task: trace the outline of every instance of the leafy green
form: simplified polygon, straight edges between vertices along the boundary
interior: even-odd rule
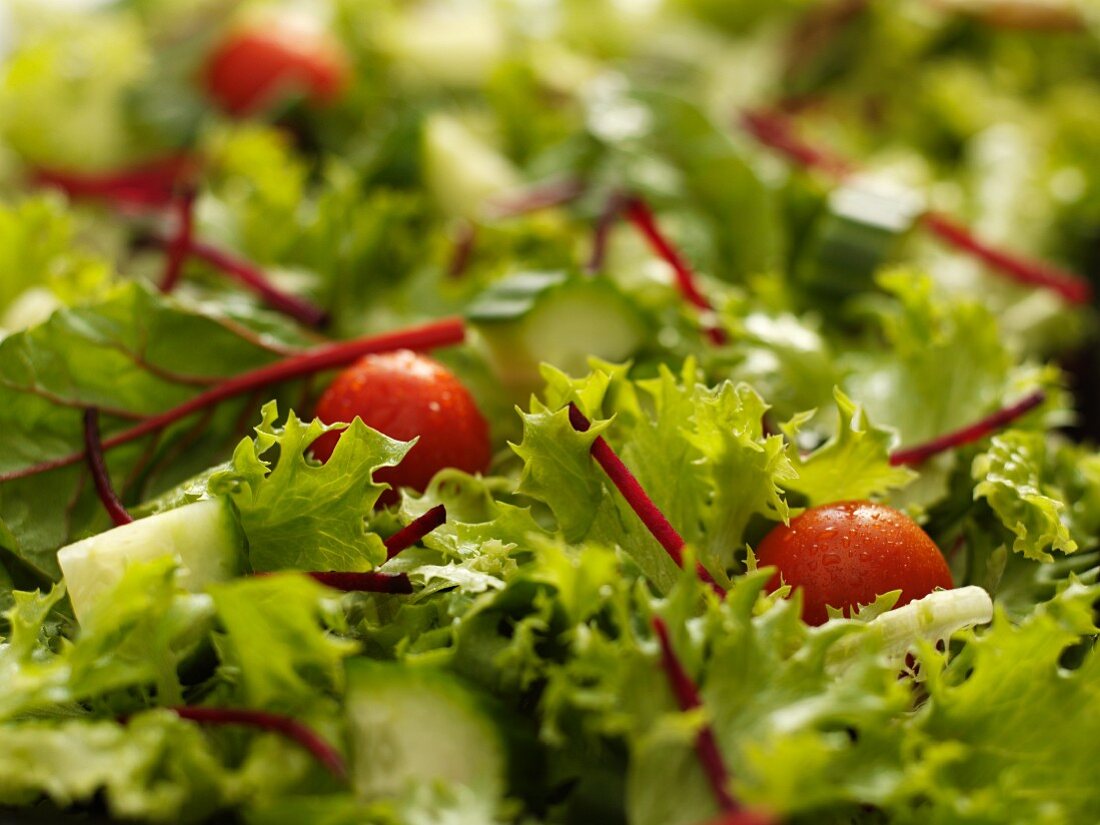
[[[325,605],[327,590],[307,577],[292,575],[274,575],[240,580],[212,586],[210,590],[218,619],[225,633],[217,638],[223,676],[240,685],[240,694],[247,705],[301,711],[318,702],[320,694],[336,695],[343,687],[343,659],[356,651],[357,645],[353,641],[336,638],[330,631],[338,629],[343,617]]]
[[[302,339],[287,326],[261,314],[236,319],[160,297],[138,284],[123,284],[109,290],[101,299],[57,312],[47,322],[0,340],[0,472],[12,472],[83,450],[83,407],[100,408],[104,439],[144,418],[187,400],[219,379],[270,363]],[[0,541],[8,551],[48,577],[57,578],[55,550],[77,537],[102,530],[108,522],[80,464],[0,484]],[[110,451],[107,465],[124,501],[162,492],[221,459],[237,437],[241,412],[255,402],[228,402],[204,417],[191,418],[167,429],[159,436]]]
[[[1051,444],[1044,434],[1013,429],[993,437],[989,450],[978,455],[973,461],[974,497],[988,503],[1004,526],[1014,535],[1013,550],[1037,561],[1054,561],[1050,551],[1073,554],[1083,542],[1089,547],[1095,543],[1094,530],[1099,518],[1100,472],[1095,455],[1078,456],[1072,449]]]
[[[811,506],[840,501],[868,499],[905,486],[917,475],[909,468],[892,466],[889,461],[890,449],[894,446],[895,434],[870,424],[862,408],[853,402],[837,388],[834,392],[838,416],[838,425],[835,436],[805,457],[793,446],[789,452],[798,476],[783,483],[784,488],[803,494]],[[798,420],[784,426],[783,431],[794,446],[798,443]]]
[[[273,402],[265,405],[255,439],[246,438],[238,445],[228,468],[215,474],[208,484],[213,494],[228,494],[236,505],[249,545],[249,559],[255,571],[290,569],[313,571],[367,571],[385,560],[385,549],[380,538],[366,530],[365,519],[388,486],[373,480],[373,473],[380,468],[398,465],[411,445],[386,437],[355,419],[343,432],[329,460],[322,464],[306,454],[317,437],[335,428],[316,420],[306,424],[291,411],[283,427],[277,429],[278,406]],[[263,457],[277,447],[275,466]]]
[[[155,687],[158,699],[166,703],[180,702],[182,690],[176,668],[207,631],[211,612],[209,601],[205,596],[182,596],[177,592],[173,559],[163,559],[130,567],[115,589],[88,614],[78,637],[54,652],[42,634],[47,617],[64,594],[63,586],[58,585],[48,594],[16,592],[14,607],[6,614],[11,627],[8,641],[0,649],[0,670],[7,686],[0,704],[0,720],[35,711],[43,711],[81,701],[121,702],[123,708],[134,699],[126,699],[125,691]]]

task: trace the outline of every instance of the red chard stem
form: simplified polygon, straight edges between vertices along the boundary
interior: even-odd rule
[[[103,440],[103,449],[110,449],[159,431],[191,415],[229,399],[273,385],[349,364],[365,355],[402,349],[427,350],[461,343],[465,337],[465,326],[461,319],[453,318],[436,321],[416,327],[319,346],[268,365],[224,380],[183,403]],[[0,483],[79,463],[86,454],[81,451],[0,475]]]
[[[447,513],[444,505],[440,504],[430,509],[384,541],[387,552],[387,560],[391,559],[407,548],[415,544],[446,521]]]
[[[1001,409],[974,423],[921,444],[895,451],[890,456],[890,464],[894,466],[917,465],[934,456],[950,449],[972,443],[996,432],[1045,402],[1046,394],[1039,389],[1014,404]]]
[[[1050,290],[1062,296],[1066,301],[1076,304],[1088,304],[1092,299],[1092,289],[1089,283],[1077,275],[1041,261],[1036,261],[998,249],[977,237],[969,228],[938,212],[927,212],[921,218],[925,227],[933,234],[949,245],[972,256],[998,271],[1008,279],[1024,284]]]
[[[195,188],[188,188],[177,200],[177,218],[178,224],[175,233],[167,245],[167,254],[164,274],[160,287],[162,293],[170,293],[178,283],[192,241],[194,220],[194,205],[196,194]]]
[[[296,319],[307,326],[316,327],[324,326],[328,319],[327,313],[322,309],[303,299],[285,292],[276,287],[260,269],[245,259],[237,257],[213,246],[199,241],[192,241],[188,250],[189,254],[216,268],[256,293],[268,305]]]
[[[854,171],[854,167],[845,159],[812,145],[798,136],[793,126],[786,117],[776,112],[764,111],[746,111],[741,114],[742,127],[760,143],[777,151],[800,166],[827,174],[837,180],[843,179]]]
[[[724,762],[712,726],[707,722],[700,727],[695,742],[696,752],[720,808],[725,812],[737,812],[743,809],[729,791],[730,775]],[[661,663],[681,711],[687,712],[702,707],[702,702],[697,688],[673,650],[666,623],[657,615],[650,620],[661,648]]]
[[[625,218],[635,226],[658,256],[671,266],[674,271],[678,288],[685,299],[696,308],[706,313],[713,313],[714,307],[697,286],[695,274],[683,256],[661,231],[649,206],[638,197],[630,197],[624,205]],[[707,335],[714,344],[721,345],[727,341],[726,332],[711,323],[706,329]]]
[[[407,595],[413,592],[412,584],[407,574],[372,571],[368,572],[345,572],[332,571],[328,572],[311,572],[306,574],[327,587],[347,592],[369,592],[389,594]]]
[[[453,247],[447,269],[448,278],[455,279],[461,278],[465,273],[471,260],[476,243],[477,235],[476,225],[470,221],[463,219],[456,228]]]
[[[599,435],[592,444],[591,454],[651,534],[679,567],[683,566],[682,548],[686,545],[684,540],[648,495],[635,477],[603,437]],[[570,423],[577,432],[586,432],[591,424],[575,405],[571,404],[569,408]],[[725,596],[725,591],[713,578],[703,565],[696,562],[696,573],[720,598]]]
[[[347,769],[341,754],[310,727],[295,719],[281,714],[249,709],[181,706],[168,709],[183,719],[206,725],[236,725],[250,727],[265,731],[278,733],[300,745],[334,776],[341,780],[347,780]]]
[[[585,267],[585,272],[593,276],[602,270],[606,259],[607,248],[611,230],[622,213],[626,203],[626,197],[621,192],[614,192],[609,196],[605,205],[598,218],[594,231],[593,243],[590,257]]]
[[[111,483],[100,438],[98,409],[90,408],[84,412],[84,425],[85,453],[96,491],[107,512],[116,526],[121,526],[134,521],[118,497]]]
[[[998,248],[979,238],[971,229],[938,212],[930,211],[921,216],[922,225],[944,243],[980,261],[1006,279],[1055,292],[1071,304],[1086,304],[1092,300],[1092,288],[1088,281],[1075,273]],[[810,144],[799,137],[789,119],[776,112],[750,111],[742,114],[741,124],[757,141],[779,152],[802,167],[819,171],[839,182],[855,171],[856,167],[847,160]]]
[[[575,179],[568,178],[535,184],[519,192],[507,193],[490,200],[484,213],[491,219],[501,219],[520,216],[533,212],[569,203],[577,199],[586,189],[585,182]]]

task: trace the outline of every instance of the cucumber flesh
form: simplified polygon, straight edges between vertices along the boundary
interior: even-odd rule
[[[547,362],[570,374],[585,374],[590,356],[613,362],[629,359],[646,341],[646,322],[627,296],[605,278],[593,278],[561,273],[521,273],[494,284],[471,305],[469,315],[488,347],[495,372],[503,385],[519,393],[531,392],[542,384],[538,365]]]
[[[76,618],[82,622],[98,600],[113,590],[129,565],[168,556],[174,556],[179,564],[177,579],[181,587],[191,592],[200,592],[207,584],[231,579],[242,572],[245,544],[235,511],[227,499],[211,499],[197,502],[144,518],[72,544],[59,550],[58,558]]]
[[[427,668],[356,658],[348,662],[347,710],[353,758],[352,779],[357,792],[364,798],[395,796],[414,785],[444,783],[463,785],[483,799],[495,801],[503,795],[506,765],[504,739],[489,711],[474,692],[452,674]]]
[[[432,115],[424,123],[422,141],[422,157],[426,186],[441,210],[449,215],[474,219],[480,214],[486,202],[493,196],[520,188],[522,181],[520,174],[505,157],[478,137],[456,118],[445,115]]]
[[[843,298],[872,288],[874,273],[892,258],[924,209],[923,200],[911,191],[873,179],[853,180],[829,194],[826,207],[807,245],[807,252],[797,272],[801,280],[819,295]]]

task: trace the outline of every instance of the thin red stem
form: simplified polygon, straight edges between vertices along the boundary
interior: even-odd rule
[[[1020,283],[1047,289],[1057,293],[1070,303],[1087,304],[1092,300],[1092,287],[1087,281],[1075,274],[1046,263],[1030,259],[1003,251],[978,238],[969,228],[940,213],[927,211],[921,218],[924,225],[930,232],[951,246],[965,252],[1000,272],[1008,278]]]
[[[154,416],[103,441],[103,449],[110,449],[133,441],[171,425],[197,412],[227,400],[269,386],[346,365],[365,355],[402,349],[426,350],[462,343],[466,334],[462,319],[444,319],[417,327],[320,346],[260,368],[227,379],[181,404]],[[0,483],[79,463],[84,457],[84,450],[0,475]]]
[[[446,521],[447,515],[445,506],[441,504],[430,509],[384,541],[387,553],[387,560],[391,559],[407,548],[415,544]]]
[[[837,180],[842,180],[856,169],[848,160],[807,142],[798,135],[788,118],[776,112],[766,111],[746,111],[741,114],[741,123],[744,129],[762,144],[777,151],[800,166],[827,174]]]
[[[185,260],[192,242],[194,222],[194,204],[197,193],[194,188],[188,188],[177,200],[177,225],[175,233],[167,245],[167,253],[164,273],[160,287],[161,292],[168,293],[175,288],[180,278]]]
[[[35,184],[58,188],[73,198],[102,199],[123,207],[160,208],[171,203],[180,182],[190,177],[196,164],[193,158],[183,155],[164,158],[138,166],[105,173],[86,173],[39,168],[32,173]]]
[[[594,230],[592,249],[584,270],[590,275],[594,275],[600,272],[604,266],[611,229],[622,214],[626,201],[625,196],[620,192],[613,192],[608,198],[597,220]]]
[[[697,286],[695,274],[683,256],[660,230],[653,212],[645,202],[637,197],[630,197],[623,206],[626,219],[635,226],[658,256],[671,266],[674,271],[678,288],[685,299],[698,309],[706,313],[713,313],[714,307]],[[724,330],[710,322],[706,328],[706,333],[713,343],[720,345],[726,343],[727,336]]]
[[[679,567],[683,566],[683,548],[686,543],[645,491],[637,479],[602,436],[598,436],[592,444],[591,454],[651,534]],[[576,431],[585,432],[590,428],[590,422],[574,404],[570,404],[569,411],[570,423]],[[696,561],[696,574],[720,597],[725,597],[725,591],[713,578],[703,565]]]
[[[1001,409],[990,415],[974,423],[921,444],[895,451],[890,455],[890,464],[895,466],[919,464],[931,457],[947,450],[974,442],[999,430],[1045,402],[1046,394],[1038,389],[1014,404]]]
[[[407,595],[413,592],[412,584],[407,574],[372,571],[368,572],[348,572],[331,571],[327,572],[311,572],[306,574],[320,583],[337,590],[348,592],[368,592]]]
[[[720,808],[725,812],[737,812],[743,808],[729,791],[730,774],[724,762],[712,726],[705,721],[698,731],[695,742],[696,752]],[[666,623],[657,615],[650,620],[661,648],[661,662],[680,709],[686,712],[702,707],[702,702],[697,688],[673,650]]]
[[[84,412],[84,426],[85,454],[98,496],[107,512],[116,526],[121,526],[134,521],[118,497],[111,483],[100,438],[98,409],[90,408]]]
[[[205,262],[233,278],[256,293],[268,305],[295,318],[305,325],[316,327],[324,325],[328,319],[327,313],[307,300],[284,292],[275,286],[261,270],[250,262],[204,242],[192,240],[188,248],[189,254]]]
[[[1084,304],[1091,302],[1093,291],[1088,281],[1076,274],[1043,262],[1000,249],[981,239],[968,227],[938,212],[930,211],[921,216],[921,221],[927,230],[946,244],[982,262],[1009,280],[1054,291],[1070,303]],[[857,168],[846,159],[811,144],[799,137],[789,119],[776,112],[743,112],[741,119],[743,127],[761,143],[774,149],[805,168],[817,170],[840,182]]]
[[[326,741],[315,731],[304,723],[285,715],[251,709],[182,706],[168,708],[180,718],[206,725],[240,725],[278,733],[302,746],[323,766],[338,779],[347,780],[347,769],[343,758],[339,751]]]
[[[455,231],[453,247],[447,269],[448,278],[457,279],[464,275],[472,258],[477,236],[476,226],[473,222],[463,219]]]
[[[535,184],[519,192],[507,193],[491,200],[485,210],[488,217],[495,219],[516,217],[544,209],[569,203],[577,199],[586,189],[586,183],[576,179],[562,179]]]

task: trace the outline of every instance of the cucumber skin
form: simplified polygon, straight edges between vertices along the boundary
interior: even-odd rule
[[[399,794],[411,783],[456,782],[465,785],[482,797],[495,803],[503,796],[507,771],[506,740],[490,701],[465,684],[458,676],[438,669],[360,658],[347,661],[346,709],[352,756],[352,782],[359,795],[367,799]]]
[[[58,551],[58,561],[64,575],[74,613],[79,622],[86,616],[96,601],[116,585],[131,561],[143,561],[174,554],[182,565],[178,580],[184,589],[198,593],[209,583],[231,579],[243,573],[246,542],[233,506],[227,498],[203,500],[126,524],[69,545]],[[208,543],[201,553],[194,550],[193,535],[204,527]]]
[[[466,314],[487,346],[490,362],[502,384],[521,398],[541,387],[540,363],[548,362],[570,374],[587,372],[589,356],[615,362],[627,360],[644,344],[647,336],[647,324],[643,315],[614,284],[605,278],[586,277],[562,272],[524,272],[509,277],[491,286],[472,303]]]

